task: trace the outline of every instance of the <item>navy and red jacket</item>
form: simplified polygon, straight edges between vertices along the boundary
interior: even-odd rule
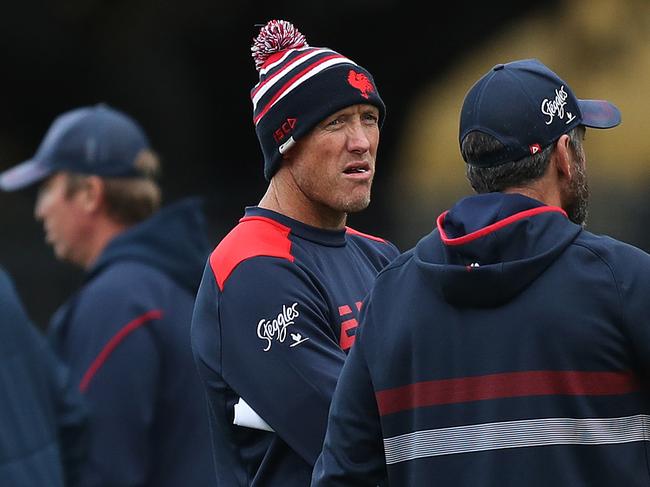
[[[192,327],[192,343],[196,361],[208,394],[218,486],[309,486],[313,466],[322,446],[330,401],[341,367],[354,340],[359,308],[377,274],[398,252],[394,245],[381,239],[359,233],[349,228],[338,231],[325,230],[306,225],[270,210],[255,207],[247,209],[239,224],[223,239],[209,258],[196,301]],[[234,405],[242,398],[273,431],[234,425]]]
[[[53,316],[48,332],[55,349],[71,369],[73,378],[86,400],[90,415],[90,434],[89,461],[83,472],[81,486],[86,487],[209,487],[215,486],[204,392],[191,353],[190,328],[194,298],[209,247],[200,200],[191,198],[167,206],[143,222],[128,229],[111,240],[87,275],[83,287]]]
[[[85,452],[85,430],[86,412],[80,395],[71,381],[69,371],[57,358],[40,332],[30,321],[8,275],[0,268],[0,485],[8,487],[77,487],[79,469],[83,464]]]
[[[570,222],[563,211],[520,195],[493,193],[465,198],[438,219],[437,228],[380,274],[366,304],[356,343],[344,367],[332,403],[325,444],[314,471],[312,486],[373,486],[387,474],[390,486],[502,487],[507,486],[547,487],[552,485],[578,487],[649,486],[650,392],[648,377],[650,367],[650,256],[639,249],[605,236],[597,236]]]

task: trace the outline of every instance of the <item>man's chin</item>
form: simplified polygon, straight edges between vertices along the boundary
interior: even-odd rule
[[[348,213],[354,213],[359,212],[365,210],[369,206],[370,202],[370,197],[362,199],[348,202],[345,206],[344,212]]]
[[[66,249],[58,246],[53,246],[53,253],[57,260],[68,262],[72,262],[72,261],[70,257],[66,251]]]

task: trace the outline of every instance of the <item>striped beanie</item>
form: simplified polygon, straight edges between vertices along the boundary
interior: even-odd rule
[[[291,23],[281,20],[271,20],[262,29],[250,48],[261,80],[251,90],[255,128],[264,156],[264,176],[269,181],[280,166],[282,155],[301,137],[305,135],[317,124],[332,114],[348,106],[359,104],[372,104],[380,110],[380,127],[385,117],[385,107],[370,73],[343,55],[324,47],[309,47],[305,38]]]

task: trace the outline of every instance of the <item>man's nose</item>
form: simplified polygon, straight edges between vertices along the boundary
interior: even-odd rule
[[[360,122],[358,122],[351,125],[349,130],[348,145],[350,151],[365,152],[369,150],[370,146],[370,139],[367,132],[367,128],[363,126]]]

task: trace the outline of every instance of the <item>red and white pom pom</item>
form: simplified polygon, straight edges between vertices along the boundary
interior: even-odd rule
[[[292,49],[304,47],[309,47],[303,34],[298,31],[291,23],[283,20],[271,20],[261,29],[259,34],[254,40],[251,49],[256,68],[259,71],[271,55],[287,49]]]

